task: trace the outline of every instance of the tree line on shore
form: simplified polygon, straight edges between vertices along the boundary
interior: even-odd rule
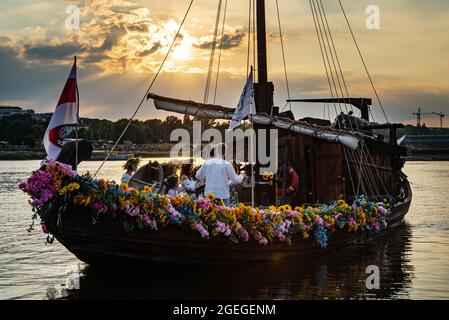
[[[138,144],[163,143],[170,143],[170,134],[174,129],[181,128],[191,131],[193,118],[187,118],[181,119],[175,116],[168,116],[163,120],[159,119],[139,120],[133,120],[120,142],[127,141]],[[48,125],[48,121],[40,121],[29,115],[14,115],[0,118],[0,141],[4,141],[11,145],[34,147],[39,147],[46,129]],[[128,123],[128,119],[122,119],[115,121],[104,119],[81,118],[78,133],[78,138],[93,141],[116,141]],[[202,120],[202,129],[214,127],[221,131],[225,131],[229,123],[222,123],[209,120]],[[72,131],[66,136],[69,138],[74,138],[76,134]]]

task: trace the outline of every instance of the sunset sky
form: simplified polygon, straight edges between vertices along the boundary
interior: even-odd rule
[[[163,58],[189,4],[190,0],[117,0],[67,1],[1,0],[0,5],[0,105],[16,105],[33,108],[38,112],[52,112],[60,94],[75,54],[79,59],[80,116],[114,119],[127,118],[132,114]],[[426,112],[443,112],[449,114],[449,0],[342,0],[390,122],[416,123],[412,114],[419,106]],[[218,0],[195,0],[177,43],[152,91],[158,94],[199,101],[203,99]],[[291,95],[295,98],[329,97],[329,91],[308,0],[279,1]],[[228,4],[217,103],[231,108],[236,105],[245,81],[246,71],[248,12],[248,0],[228,0]],[[350,93],[354,97],[375,97],[349,33],[337,0],[323,0]],[[275,0],[267,0],[268,73],[275,86],[275,104],[282,108],[285,104],[286,94]],[[66,7],[73,4],[80,8],[80,30],[70,30],[65,27]],[[368,5],[377,5],[380,9],[380,30],[368,30],[364,24],[368,14],[364,11]],[[323,116],[323,106],[294,104],[292,108],[297,117]],[[146,101],[138,115],[138,119],[159,118],[169,115],[155,109],[152,101]],[[385,120],[377,103],[373,104],[374,119],[380,122]],[[426,116],[424,121],[429,125],[439,125],[439,117]],[[444,125],[449,128],[449,118]]]

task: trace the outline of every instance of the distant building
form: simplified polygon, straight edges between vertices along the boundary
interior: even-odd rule
[[[34,110],[30,109],[24,109],[20,107],[16,106],[0,106],[0,118],[5,116],[18,115],[16,114],[23,115],[27,115],[25,114],[33,115],[35,114]]]
[[[32,114],[32,118],[36,121],[41,122],[49,122],[53,114],[54,113],[37,113],[33,115]]]

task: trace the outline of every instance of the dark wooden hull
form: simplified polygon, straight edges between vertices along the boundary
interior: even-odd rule
[[[232,244],[224,237],[213,237],[209,239],[201,239],[196,231],[182,229],[176,226],[168,226],[157,231],[136,231],[130,232],[124,231],[121,222],[117,220],[100,221],[97,225],[92,225],[91,214],[84,212],[80,212],[75,206],[64,213],[59,227],[56,226],[56,215],[49,215],[46,222],[49,229],[55,235],[56,239],[81,260],[90,264],[99,264],[127,262],[131,261],[141,263],[157,262],[186,264],[211,265],[272,261],[302,257],[306,255],[323,254],[329,251],[375,238],[375,235],[366,232],[346,233],[337,233],[330,236],[327,249],[320,249],[312,238],[306,240],[298,239],[290,245],[278,242],[272,245],[263,246],[251,240],[246,243]],[[388,219],[388,227],[384,232],[394,232],[393,228],[403,222],[411,201],[411,191],[407,182],[408,195],[405,200],[395,205]]]

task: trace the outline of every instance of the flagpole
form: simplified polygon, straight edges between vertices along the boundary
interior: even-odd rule
[[[77,110],[77,123],[75,126],[75,163],[74,170],[77,171],[78,157],[78,133],[79,115],[79,93],[77,84],[77,82],[75,86],[76,88],[76,92]],[[77,59],[75,55],[74,57],[74,61],[75,67],[76,69],[76,63]]]
[[[254,161],[254,159],[252,155],[251,160],[251,205],[253,209],[254,207],[254,196],[255,180]],[[251,154],[253,155],[254,145],[254,138],[253,134],[255,134],[254,129],[253,121],[253,117],[251,113],[250,115],[250,119],[252,133],[251,131]]]
[[[255,194],[254,196],[255,181],[254,160],[253,155],[258,159],[257,158],[257,154],[253,154],[254,146],[254,136],[255,134],[253,120],[253,111],[255,106],[251,105],[250,113],[249,117],[251,125],[251,131],[252,129],[251,136],[251,152],[252,156],[251,163],[251,205],[253,209],[254,207],[254,202]],[[253,66],[251,66],[251,74],[253,77]],[[253,88],[252,86],[253,90],[252,94],[254,95],[254,86]]]

